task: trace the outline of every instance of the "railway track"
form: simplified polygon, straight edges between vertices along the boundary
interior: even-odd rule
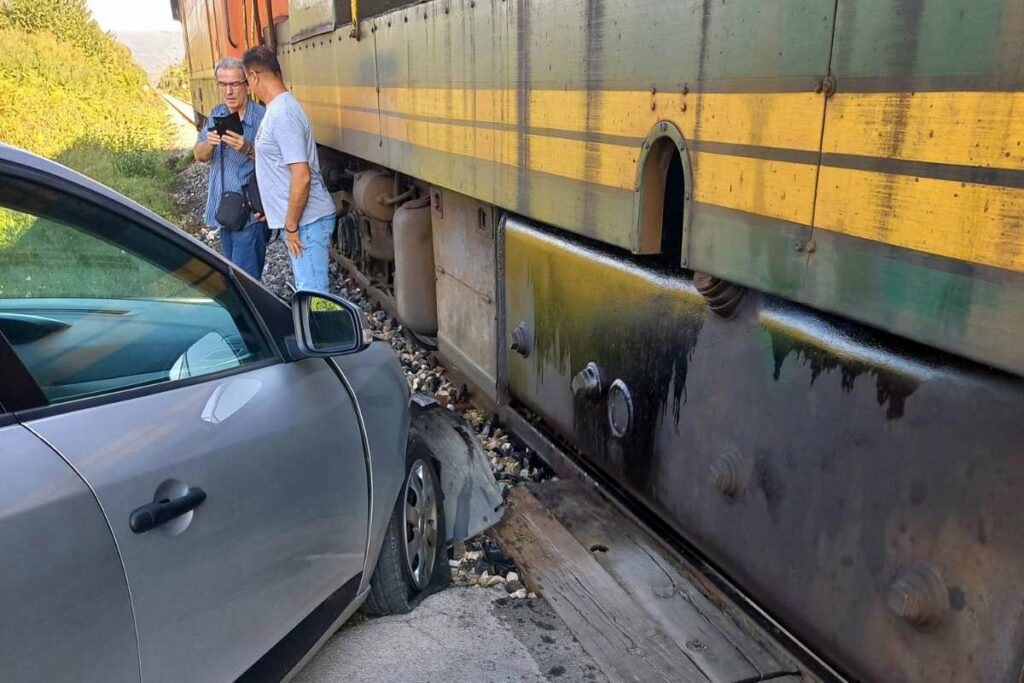
[[[172,110],[191,125],[195,126],[195,113],[192,105],[170,95],[165,93],[160,93],[160,95]]]

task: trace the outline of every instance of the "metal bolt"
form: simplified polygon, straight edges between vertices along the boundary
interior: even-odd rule
[[[617,438],[623,438],[631,427],[633,420],[633,403],[631,393],[624,381],[620,379],[615,379],[608,390],[607,409],[607,416],[612,435]]]
[[[655,86],[652,85],[650,89],[651,94],[653,95],[657,94],[657,90]]]
[[[835,93],[836,89],[836,82],[833,76],[829,75],[823,80],[822,85],[822,90],[823,94],[827,97],[831,97]]]
[[[746,482],[750,469],[745,459],[734,446],[729,445],[710,463],[709,479],[716,489],[726,497],[731,499],[742,495],[746,489]]]
[[[682,93],[684,96],[688,94],[689,92],[688,84],[686,84],[683,86]]]
[[[656,108],[656,102],[652,100],[650,106],[650,108],[653,112]]]
[[[894,614],[910,625],[922,630],[932,629],[942,621],[950,607],[948,589],[937,569],[932,565],[923,561],[916,561],[901,567],[889,586],[886,598],[887,605]]]
[[[686,103],[682,103],[681,106],[681,110],[682,112],[686,112],[688,108],[687,104]]]
[[[600,397],[603,392],[603,385],[601,371],[595,362],[590,362],[571,380],[571,389],[576,397],[582,399],[596,399]]]
[[[525,321],[521,321],[511,332],[511,341],[510,348],[515,352],[524,358],[528,357],[530,353],[530,349],[528,329]]]
[[[817,79],[812,83],[812,88],[815,93],[820,94],[823,92],[824,85],[822,79]]]

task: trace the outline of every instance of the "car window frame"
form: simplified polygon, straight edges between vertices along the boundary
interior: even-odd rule
[[[0,183],[6,178],[15,178],[94,205],[100,210],[128,221],[137,228],[155,234],[222,275],[235,291],[238,299],[255,324],[254,334],[258,335],[269,353],[267,358],[216,372],[120,389],[101,394],[54,403],[48,401],[35,378],[14,351],[7,339],[0,333],[0,370],[10,383],[0,384],[0,406],[10,406],[9,412],[0,412],[0,427],[6,415],[12,422],[21,422],[123,401],[214,381],[287,362],[282,349],[243,285],[234,266],[201,243],[153,215],[138,210],[124,199],[110,197],[82,184],[75,178],[62,178],[44,170],[0,159]]]

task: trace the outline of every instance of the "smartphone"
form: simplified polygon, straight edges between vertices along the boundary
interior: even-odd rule
[[[214,128],[219,136],[223,136],[228,131],[232,131],[243,136],[243,129],[241,121],[236,111],[224,116],[213,116]]]

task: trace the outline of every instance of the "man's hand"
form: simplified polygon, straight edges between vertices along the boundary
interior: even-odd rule
[[[215,132],[215,130],[210,130],[207,133],[206,143],[207,142],[215,147],[220,145],[222,141],[222,137]]]
[[[298,230],[296,226],[286,226],[285,230],[286,234],[288,251],[291,255],[296,258],[300,257],[305,247],[300,240]],[[294,227],[294,231],[290,230]]]
[[[242,136],[233,131],[226,131],[225,135],[220,139],[231,148],[240,153],[247,154],[248,143]]]

